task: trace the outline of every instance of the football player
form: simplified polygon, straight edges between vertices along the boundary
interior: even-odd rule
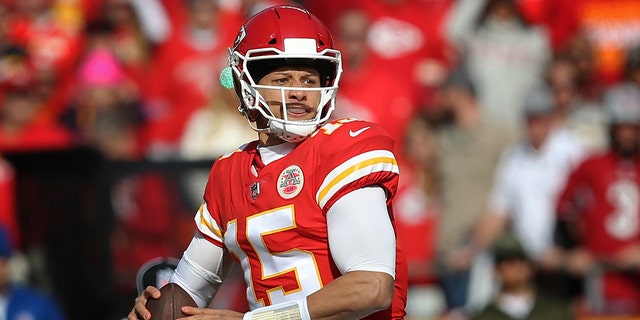
[[[230,53],[229,61],[233,86],[240,101],[239,110],[258,134],[258,139],[218,158],[212,167],[204,194],[204,202],[195,216],[197,231],[170,281],[184,287],[200,308],[183,307],[182,311],[197,318],[270,319],[403,319],[406,296],[406,262],[396,245],[391,202],[397,188],[399,170],[393,151],[393,141],[377,124],[353,119],[330,120],[342,69],[340,52],[334,49],[331,35],[323,23],[306,10],[289,6],[279,6],[266,9],[251,17],[241,29]],[[246,297],[251,311],[245,313],[207,308],[234,261],[242,267],[247,287]],[[161,296],[157,288],[149,287],[138,297],[128,319],[152,317],[145,307],[146,300]]]

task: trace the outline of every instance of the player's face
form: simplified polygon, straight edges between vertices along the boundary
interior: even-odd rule
[[[278,118],[284,119],[283,101],[286,107],[287,119],[293,121],[301,121],[313,119],[316,115],[321,96],[320,91],[313,91],[296,89],[294,90],[284,90],[284,98],[281,90],[267,89],[259,89],[260,94],[266,100],[273,115]],[[264,85],[281,87],[308,88],[320,88],[320,76],[317,70],[307,67],[283,67],[273,71],[262,78],[257,84]]]

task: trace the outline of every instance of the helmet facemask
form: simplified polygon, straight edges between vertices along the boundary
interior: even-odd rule
[[[289,44],[284,51],[274,48],[265,48],[249,50],[243,55],[237,51],[230,52],[230,65],[232,70],[237,93],[240,100],[239,111],[250,121],[251,128],[258,132],[272,133],[282,140],[290,142],[299,142],[306,138],[329,119],[335,107],[335,98],[342,69],[341,64],[340,52],[333,49],[325,49],[320,52],[316,52],[315,39],[285,39],[285,43]],[[285,87],[257,84],[262,77],[275,69],[287,66],[298,66],[311,67],[320,73],[321,86],[316,88],[300,87]],[[315,109],[316,113],[313,119],[305,120],[292,120],[288,119],[286,100],[286,91],[299,91],[310,92],[320,92],[320,100],[318,106],[309,106]],[[258,89],[265,90],[280,90],[282,118],[276,117],[273,113],[264,97],[259,93]],[[259,128],[253,122],[260,116],[264,117],[267,121],[267,127]]]

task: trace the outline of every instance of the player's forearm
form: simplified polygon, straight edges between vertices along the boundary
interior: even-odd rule
[[[223,280],[230,271],[233,264],[232,260],[228,253],[219,247],[206,240],[200,233],[196,233],[184,254],[172,276],[170,282],[176,283],[186,290],[189,294],[200,307],[204,308],[210,303],[220,286]]]
[[[358,319],[378,311],[387,309],[391,304],[393,298],[394,288],[394,280],[390,275],[378,272],[360,271],[349,272],[333,281],[320,290],[307,297],[307,305],[311,319]]]
[[[324,320],[359,319],[367,316],[377,311],[389,308],[393,299],[394,287],[394,279],[386,273],[366,271],[349,272],[333,281],[326,286],[307,297],[299,300],[293,300],[255,309],[243,315],[243,320],[287,319],[316,320],[320,319]]]

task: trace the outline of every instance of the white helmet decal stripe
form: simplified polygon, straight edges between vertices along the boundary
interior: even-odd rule
[[[315,39],[301,38],[287,38],[283,40],[284,44],[284,52],[288,54],[317,54],[317,44]]]

